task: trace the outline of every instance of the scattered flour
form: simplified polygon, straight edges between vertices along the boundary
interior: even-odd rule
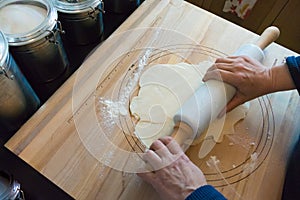
[[[218,160],[216,156],[210,156],[209,160],[207,161],[206,162],[207,166],[210,167],[214,168],[218,173],[221,177],[224,182],[225,182],[227,186],[228,185],[230,190],[236,195],[237,195],[239,199],[242,199],[242,197],[236,190],[226,179],[222,173],[218,165],[219,165],[220,161],[221,160]],[[235,168],[236,166],[234,165],[231,167]]]
[[[206,162],[207,166],[210,167],[215,167],[220,163],[220,159],[219,161],[216,156],[210,156],[210,159],[207,161]]]
[[[138,63],[138,67],[134,71],[129,79],[129,81],[125,87],[121,89],[119,96],[119,99],[115,101],[111,99],[107,99],[102,97],[99,98],[99,109],[102,120],[101,122],[104,127],[109,129],[115,125],[117,120],[120,116],[126,116],[128,113],[128,109],[127,109],[130,96],[136,86],[137,86],[139,78],[143,70],[146,65],[152,50],[148,49],[143,56],[139,59]]]
[[[243,173],[245,174],[249,174],[255,170],[257,162],[258,157],[258,153],[256,152],[255,152],[250,155],[250,159],[249,163],[245,164],[243,168]]]

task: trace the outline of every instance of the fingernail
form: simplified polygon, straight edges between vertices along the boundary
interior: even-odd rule
[[[225,113],[225,110],[222,110],[217,117],[219,119],[223,117]]]

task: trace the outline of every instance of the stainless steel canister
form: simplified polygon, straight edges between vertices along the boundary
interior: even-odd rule
[[[21,189],[20,183],[17,182],[19,181],[14,180],[12,175],[4,171],[0,171],[0,199],[3,200],[25,200],[24,194],[22,190]]]
[[[126,14],[131,12],[135,9],[140,5],[141,0],[104,0],[105,6],[107,11],[120,14]]]
[[[58,10],[58,17],[64,29],[65,33],[63,38],[72,43],[78,45],[87,45],[95,42],[99,40],[103,32],[103,18],[102,14],[104,11],[104,5],[102,0],[54,0],[56,9]]]
[[[9,53],[8,43],[3,33],[0,30],[0,134],[9,134],[13,133],[18,130],[23,123],[39,108],[40,102],[37,96],[19,69],[14,60]]]
[[[25,76],[42,101],[44,101],[64,82],[68,75],[66,75],[69,64],[61,38],[60,34],[62,31],[60,24],[57,20],[58,16],[52,0],[1,0],[0,5],[0,28],[6,36],[10,47],[10,51]],[[26,22],[22,23],[20,22],[26,18],[28,18]],[[41,19],[39,23],[38,19]]]

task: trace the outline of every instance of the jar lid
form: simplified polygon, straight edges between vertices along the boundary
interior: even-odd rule
[[[8,52],[8,43],[6,38],[4,34],[0,31],[0,68],[5,66],[5,64],[8,54],[9,50]]]
[[[17,198],[20,191],[20,185],[17,181],[13,179],[13,176],[4,171],[0,171],[0,187],[1,185],[0,192],[0,199],[15,199]],[[22,197],[21,199],[23,199]]]
[[[6,37],[10,46],[18,46],[26,44],[31,43],[49,34],[49,31],[53,30],[56,24],[57,16],[57,12],[54,6],[52,1],[46,0],[0,0],[0,28],[6,36]]]
[[[101,3],[103,3],[102,0],[54,0],[54,3],[57,10],[63,13],[78,13],[95,8],[96,7]]]

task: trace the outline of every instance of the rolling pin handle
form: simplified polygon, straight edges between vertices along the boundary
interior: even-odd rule
[[[187,124],[183,122],[179,122],[175,124],[174,129],[174,130],[171,136],[172,136],[184,151],[186,151],[192,142],[195,136],[192,128]]]
[[[278,38],[280,34],[280,30],[276,27],[275,26],[271,26],[267,28],[266,28],[261,35],[256,43],[256,45],[262,49],[262,50],[266,48],[267,46],[273,42]]]

